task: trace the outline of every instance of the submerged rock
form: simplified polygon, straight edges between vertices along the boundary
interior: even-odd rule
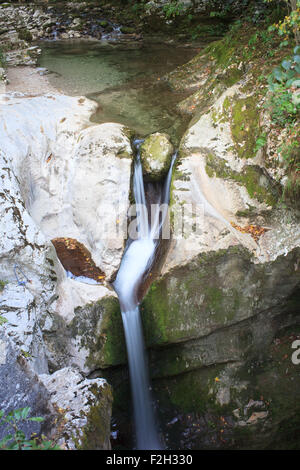
[[[141,146],[140,150],[141,154],[141,160],[143,168],[143,172],[146,180],[152,181],[156,181],[162,179],[167,173],[169,169],[172,155],[174,151],[173,145],[171,143],[167,134],[158,133],[154,133],[147,137]]]

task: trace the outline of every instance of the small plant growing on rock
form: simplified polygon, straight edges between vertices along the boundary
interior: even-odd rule
[[[299,128],[300,104],[300,46],[296,46],[293,51],[293,55],[284,59],[279,66],[274,69],[268,78],[268,84],[270,96],[267,102],[267,108],[269,106],[272,123],[280,129],[285,129],[285,139],[279,147],[279,151],[283,164],[287,170],[287,174],[288,178],[285,186],[284,193],[285,197],[289,199],[297,200],[300,192],[300,151]]]
[[[18,31],[18,33],[19,39],[23,40],[27,42],[31,42],[33,38],[31,32],[25,28],[23,28]]]
[[[166,3],[162,8],[166,18],[174,18],[182,14],[185,8],[183,3],[178,1],[174,1],[172,2]]]
[[[61,450],[60,447],[53,442],[46,440],[45,436],[39,437],[34,437],[30,440],[26,439],[25,433],[19,428],[22,421],[30,421],[41,422],[45,419],[42,417],[29,417],[31,407],[26,407],[10,411],[4,418],[4,411],[0,409],[0,425],[7,424],[11,428],[11,433],[5,436],[0,442],[0,450]]]

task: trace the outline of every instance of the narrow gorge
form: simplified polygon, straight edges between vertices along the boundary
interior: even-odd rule
[[[0,4],[0,449],[48,448],[70,450],[263,450],[300,449],[300,186],[299,163],[300,57],[299,32],[300,4],[291,2],[178,0],[162,1],[4,2]],[[23,435],[21,442],[14,441],[8,416],[14,416]]]

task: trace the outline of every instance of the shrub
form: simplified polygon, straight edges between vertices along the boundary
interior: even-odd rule
[[[26,407],[10,411],[4,418],[4,411],[0,410],[0,425],[7,424],[11,430],[11,433],[5,436],[0,442],[0,450],[61,450],[60,447],[53,442],[46,440],[45,436],[39,437],[35,437],[30,440],[26,439],[25,433],[19,429],[19,425],[24,421],[30,421],[41,422],[45,419],[41,417],[29,417],[31,407]]]

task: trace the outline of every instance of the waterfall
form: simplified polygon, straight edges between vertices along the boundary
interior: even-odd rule
[[[150,269],[153,264],[160,234],[167,212],[164,208],[169,204],[169,195],[172,171],[176,156],[173,156],[169,171],[164,184],[153,219],[150,223],[147,212],[144,184],[139,151],[135,165],[133,186],[137,210],[136,223],[136,230],[137,236],[133,239],[129,239],[114,285],[119,298],[126,342],[133,402],[137,448],[153,450],[162,448],[157,432],[151,398],[150,387],[141,320],[138,302],[138,289],[143,279],[144,274]],[[138,149],[142,141],[138,140],[134,143]],[[163,208],[160,217],[159,207]]]

